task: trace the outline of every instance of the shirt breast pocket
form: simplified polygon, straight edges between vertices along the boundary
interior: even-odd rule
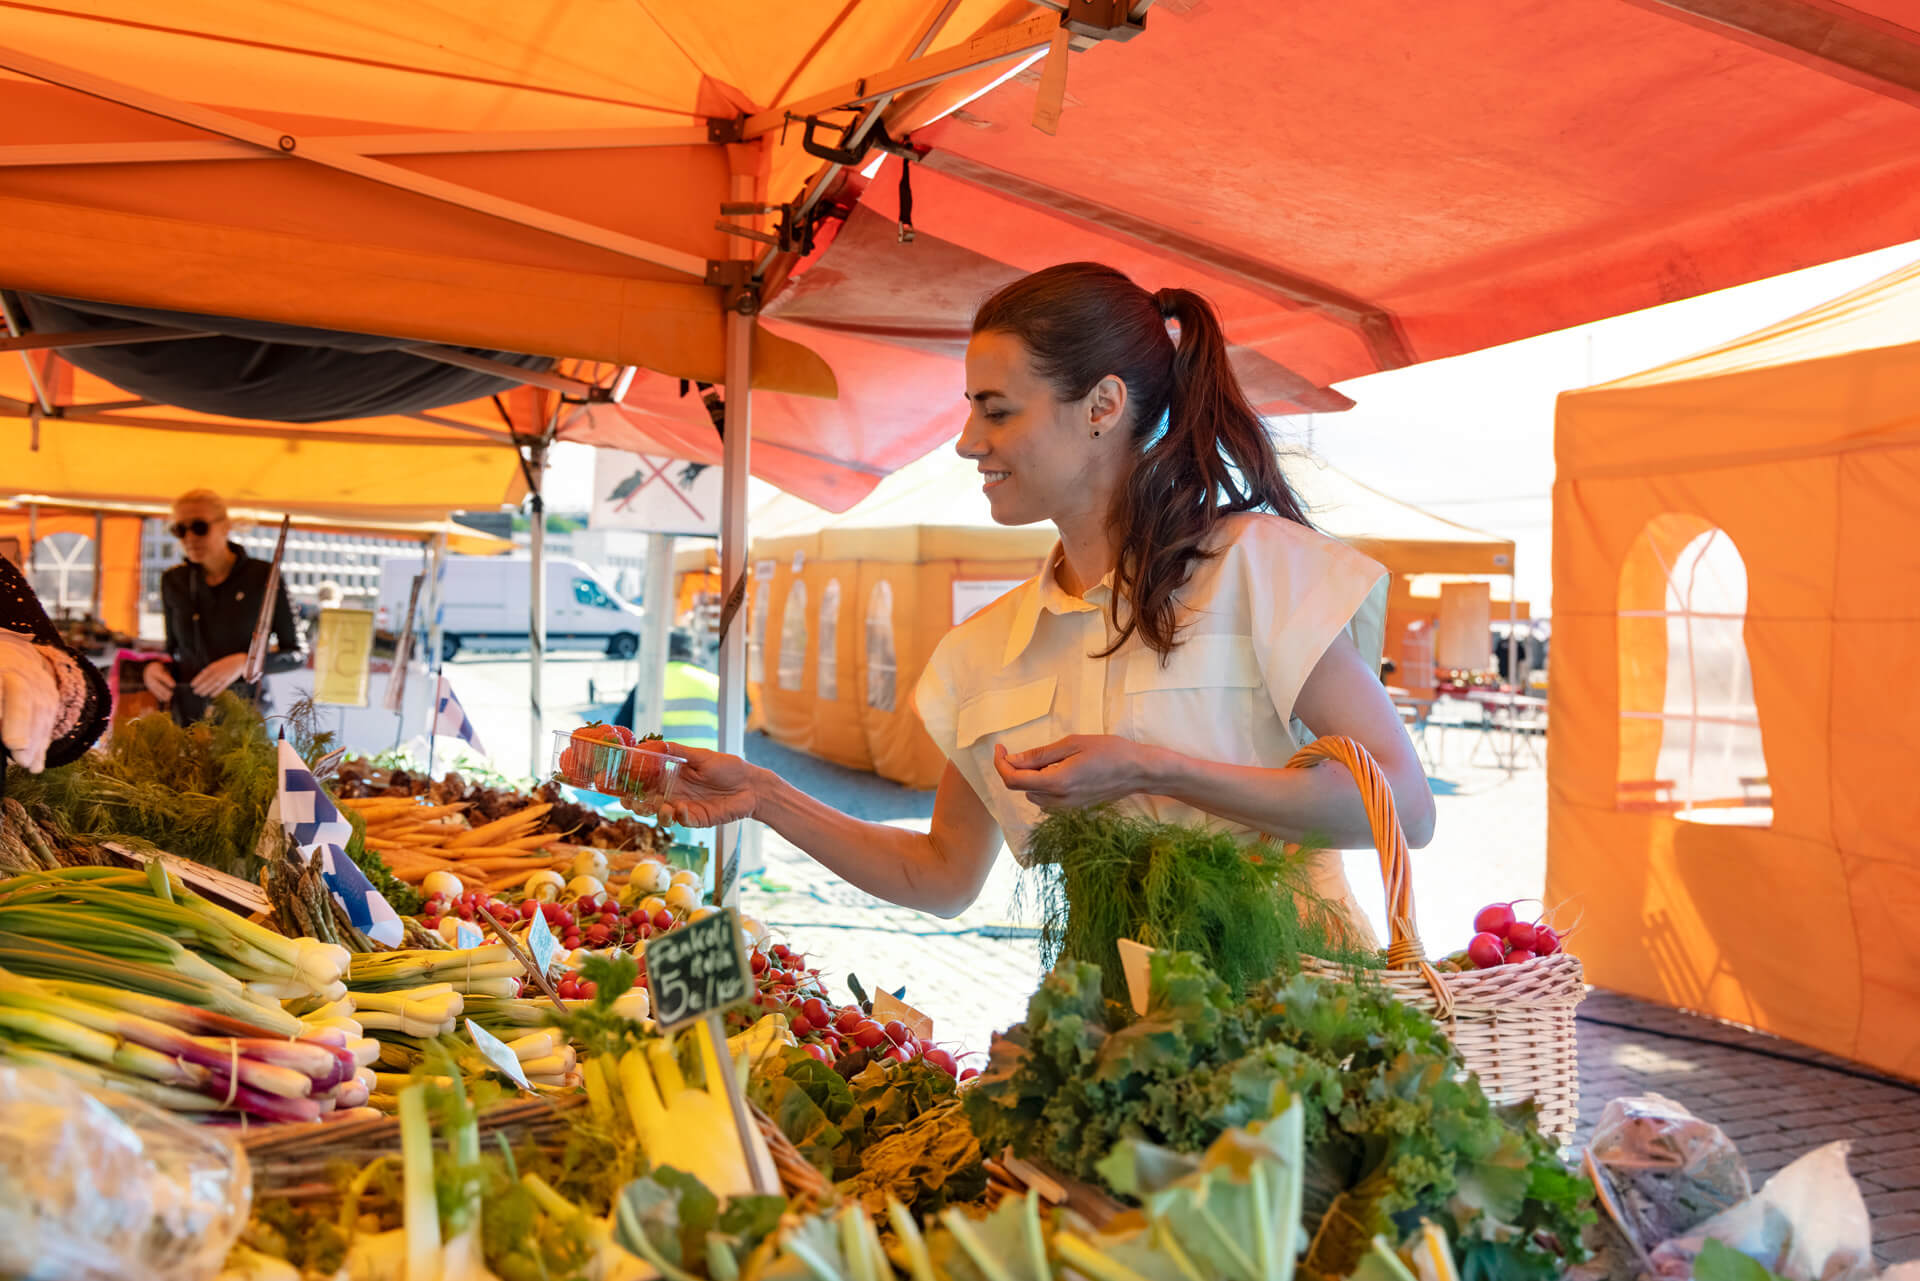
[[[1134,739],[1199,759],[1232,764],[1258,764],[1254,732],[1256,701],[1265,697],[1263,679],[1251,638],[1235,634],[1187,636],[1163,664],[1157,652],[1140,650],[1128,656],[1123,686]]]
[[[1013,808],[1011,814],[1001,816],[1003,826],[1010,816],[1030,828],[1044,816],[1038,807],[1023,793],[1010,792],[1001,784],[993,763],[994,745],[1004,745],[1009,753],[1017,753],[1048,744],[1059,737],[1053,707],[1057,678],[1048,676],[1024,684],[985,691],[962,703],[956,711],[956,747],[972,754],[984,781]]]

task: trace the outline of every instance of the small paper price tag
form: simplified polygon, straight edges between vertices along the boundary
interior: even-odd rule
[[[532,1088],[513,1050],[469,1017],[465,1023],[472,1042],[479,1051],[493,1066],[511,1079],[520,1087],[531,1092]]]
[[[1150,988],[1150,959],[1155,950],[1134,940],[1122,938],[1117,943],[1132,1005],[1137,1014],[1144,1017],[1147,1011]]]
[[[882,990],[874,996],[872,1018],[882,1024],[895,1020],[900,1021],[917,1040],[924,1043],[931,1041],[933,1025],[930,1017]]]
[[[459,920],[456,924],[456,948],[463,950],[478,948],[484,945],[485,936],[479,928],[469,921]]]
[[[661,1029],[669,1032],[708,1015],[717,1015],[746,1002],[752,992],[737,915],[729,908],[712,916],[650,939],[646,949],[647,979],[654,1016]]]
[[[527,945],[537,969],[544,974],[550,974],[553,962],[559,946],[546,922],[544,912],[536,912],[532,919],[527,936]]]

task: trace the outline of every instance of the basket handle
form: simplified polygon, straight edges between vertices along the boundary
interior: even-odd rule
[[[1373,757],[1359,742],[1346,736],[1320,737],[1299,750],[1288,762],[1288,768],[1310,768],[1329,760],[1345,766],[1358,785],[1368,816],[1385,886],[1389,926],[1388,969],[1419,970],[1432,990],[1441,1019],[1451,1013],[1453,999],[1443,979],[1428,961],[1415,919],[1409,850],[1390,786]]]

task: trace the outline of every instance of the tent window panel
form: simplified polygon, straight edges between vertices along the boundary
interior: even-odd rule
[[[765,636],[769,609],[770,577],[760,577],[755,585],[750,623],[748,653],[748,680],[754,683],[765,684]]]
[[[818,635],[818,665],[816,691],[818,699],[829,702],[837,701],[837,628],[840,609],[841,587],[838,579],[830,579],[823,590],[819,608]]]
[[[1621,713],[1622,766],[1619,803],[1624,808],[1664,810],[1691,822],[1764,827],[1772,822],[1772,795],[1744,630],[1748,583],[1743,559],[1726,533],[1710,527],[1681,542],[1687,529],[1654,521],[1635,552],[1664,579],[1663,609],[1622,598],[1620,613],[1623,647],[1664,644],[1664,686],[1655,702],[1651,687],[1642,693],[1637,706],[1623,694]],[[1652,778],[1637,777],[1650,761]],[[1640,764],[1629,765],[1629,750]]]
[[[791,585],[784,607],[777,670],[777,682],[780,689],[795,692],[803,689],[807,640],[807,595],[805,583],[797,579]]]
[[[869,597],[865,620],[866,661],[866,702],[869,707],[888,712],[895,710],[896,702],[897,669],[893,625],[893,601],[890,583],[884,580],[876,583]]]

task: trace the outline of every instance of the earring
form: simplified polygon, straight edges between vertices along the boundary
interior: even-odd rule
[[[1093,438],[1097,439],[1101,434],[1099,429],[1094,429],[1091,434]]]

